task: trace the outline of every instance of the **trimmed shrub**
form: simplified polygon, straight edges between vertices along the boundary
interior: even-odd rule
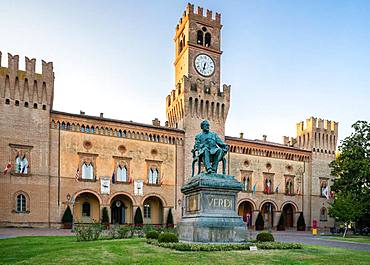
[[[69,206],[66,207],[68,208],[66,208],[62,218],[62,223],[67,224],[71,224],[73,221],[73,216],[71,210]]]
[[[172,213],[171,208],[170,208],[168,213],[166,225],[168,227],[172,227],[174,226],[173,217]]]
[[[105,206],[102,210],[102,224],[109,224],[109,220],[108,211],[106,207]]]
[[[257,248],[262,249],[282,249],[280,250],[287,249],[301,249],[303,248],[302,244],[296,243],[277,242],[258,242],[260,243],[256,243]]]
[[[179,242],[178,237],[176,234],[172,233],[163,233],[159,235],[158,240],[159,243],[175,243]]]
[[[302,245],[297,243],[273,242],[267,242],[252,244],[253,243],[239,244],[205,244],[183,243],[160,243],[155,240],[148,240],[147,243],[161,247],[173,249],[179,251],[221,251],[244,250],[249,250],[250,246],[257,246],[258,249],[302,249]]]
[[[88,224],[76,224],[75,227],[75,234],[76,232],[77,241],[91,241],[98,240],[102,232],[103,228],[104,227],[100,224],[95,222],[94,223]]]
[[[146,238],[149,239],[158,239],[159,235],[159,232],[155,230],[152,230],[146,233]]]
[[[136,210],[134,218],[134,222],[135,226],[142,226],[143,224],[143,220],[142,213],[140,208],[139,206]]]
[[[274,238],[272,234],[267,232],[262,232],[257,235],[256,240],[259,242],[274,242]]]
[[[256,230],[260,230],[259,231],[264,229],[264,222],[261,212],[259,212],[257,216],[255,224]]]
[[[303,213],[301,212],[297,221],[297,230],[300,231],[305,231],[306,229],[306,224],[304,218]]]
[[[286,230],[285,229],[285,217],[283,212],[280,216],[279,221],[277,226],[277,230],[280,231]]]

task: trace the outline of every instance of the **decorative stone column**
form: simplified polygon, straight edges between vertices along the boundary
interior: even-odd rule
[[[273,214],[274,215],[273,218],[273,228],[276,228],[277,229],[278,224],[280,217],[282,213],[281,211],[274,211]]]
[[[257,218],[258,215],[260,211],[258,210],[254,210],[252,214],[253,215],[252,218],[252,227],[256,228],[255,227],[257,226],[255,226]]]
[[[167,207],[163,207],[163,214],[162,221],[162,225],[166,225],[167,221],[167,218],[169,210],[171,207],[165,206]]]

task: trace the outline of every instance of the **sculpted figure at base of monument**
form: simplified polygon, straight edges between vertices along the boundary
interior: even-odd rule
[[[217,173],[217,169],[220,161],[222,161],[223,167],[223,174],[226,174],[226,161],[225,156],[229,149],[228,145],[224,143],[220,137],[215,133],[210,131],[210,126],[208,120],[203,120],[200,125],[202,132],[195,136],[195,143],[194,147],[192,151],[193,155],[192,176],[194,176],[194,171],[195,163],[198,162],[198,175],[201,170],[201,163],[203,163],[207,174],[213,173]]]

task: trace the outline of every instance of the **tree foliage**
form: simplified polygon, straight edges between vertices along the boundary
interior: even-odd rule
[[[108,224],[109,222],[109,217],[107,207],[104,207],[102,211],[102,223],[104,224]]]
[[[300,231],[305,231],[306,227],[306,225],[304,217],[303,212],[301,212],[297,221],[297,230]]]
[[[357,221],[361,216],[363,211],[363,209],[362,205],[355,201],[350,193],[346,194],[342,192],[336,196],[336,197],[334,201],[329,209],[329,215],[334,218],[347,224],[347,225],[351,222]]]
[[[143,220],[142,213],[140,208],[139,206],[136,210],[134,218],[134,224],[137,225],[143,225]]]
[[[173,221],[173,217],[171,208],[170,208],[168,213],[166,225],[168,226],[166,227],[173,227],[174,223]]]
[[[345,138],[341,143],[339,147],[339,154],[336,158],[330,165],[332,170],[331,174],[335,177],[334,182],[331,188],[336,193],[335,197],[336,197],[331,209],[329,210],[330,216],[335,217],[343,221],[351,219],[351,221],[356,221],[364,217],[370,215],[370,124],[365,121],[358,121],[351,127],[355,130],[351,135]],[[343,213],[342,207],[348,207],[349,212],[354,212],[354,215],[350,217]],[[361,214],[357,215],[357,210],[361,210]]]
[[[255,222],[256,230],[263,230],[264,228],[264,222],[263,217],[260,211],[257,216],[256,223]]]
[[[68,205],[63,215],[62,219],[62,223],[72,223],[73,221],[73,216],[71,210],[69,206]]]

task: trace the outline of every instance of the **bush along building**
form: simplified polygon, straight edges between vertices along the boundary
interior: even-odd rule
[[[231,85],[220,84],[221,68],[221,15],[208,10],[188,4],[176,27],[174,39],[175,49],[175,85],[165,100],[167,120],[164,125],[156,118],[150,125],[106,118],[102,113],[98,116],[60,112],[53,109],[54,83],[53,63],[42,61],[42,73],[35,73],[36,60],[25,57],[25,70],[18,69],[19,57],[8,54],[8,67],[1,66],[2,56],[0,52],[0,164],[4,169],[0,178],[0,226],[63,227],[62,219],[68,206],[74,222],[102,221],[103,209],[108,210],[108,223],[133,224],[137,213],[141,215],[143,224],[165,224],[169,220],[175,224],[180,220],[184,203],[180,188],[187,178],[191,177],[194,137],[200,130],[199,123],[208,118],[212,130],[221,136],[230,147],[230,152],[227,158],[227,173],[236,177],[243,185],[243,191],[238,194],[236,209],[241,217],[250,227],[259,229],[276,228],[282,215],[279,229],[296,228],[299,215],[308,228],[315,219],[321,228],[333,226],[333,220],[328,217],[328,204],[330,200],[330,170],[328,164],[334,159],[338,134],[338,122],[313,118],[297,123],[297,137],[284,137],[281,144],[268,141],[266,135],[260,140],[245,139],[243,133],[238,137],[225,136],[225,124],[230,106]],[[106,212],[103,221],[107,222]]]

